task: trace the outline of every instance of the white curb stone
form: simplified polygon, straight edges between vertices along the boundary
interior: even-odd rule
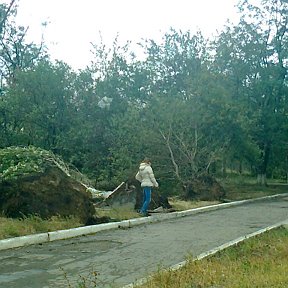
[[[118,228],[118,223],[120,222],[113,222],[109,223],[105,223],[97,225],[93,225],[89,226],[75,228],[66,230],[62,230],[50,232],[48,232],[49,240],[49,241],[53,241],[66,239],[84,235],[91,234],[101,231],[105,230],[114,229]]]
[[[24,236],[6,239],[0,241],[0,250],[2,250],[14,248],[28,245],[37,244],[50,241],[49,240],[48,235],[47,233],[40,233],[42,234],[30,235]]]

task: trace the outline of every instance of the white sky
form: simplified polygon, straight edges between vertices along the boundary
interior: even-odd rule
[[[75,69],[84,68],[91,62],[90,42],[99,43],[99,32],[100,30],[105,43],[111,43],[119,32],[119,39],[123,41],[130,40],[135,43],[143,38],[158,39],[171,28],[194,32],[199,29],[207,36],[221,29],[228,18],[231,20],[236,19],[237,10],[234,6],[239,0],[80,0],[19,0],[18,17],[18,23],[29,27],[29,39],[39,44],[41,37],[41,22],[48,21],[48,25],[44,31],[44,37],[49,49],[52,58],[63,60]],[[10,2],[8,0],[2,2]]]

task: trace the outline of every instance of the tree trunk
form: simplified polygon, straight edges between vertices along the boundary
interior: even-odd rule
[[[286,157],[286,182],[288,185],[288,154]]]
[[[266,143],[263,150],[261,154],[260,163],[258,170],[257,181],[258,184],[267,186],[267,179],[266,177],[267,173],[267,169],[270,153],[270,143]]]
[[[267,181],[266,174],[260,174],[260,172],[257,176],[257,184],[265,186],[267,185]]]
[[[226,159],[224,159],[222,160],[221,173],[223,178],[225,178],[227,176],[227,172],[226,167],[227,169],[226,164]]]

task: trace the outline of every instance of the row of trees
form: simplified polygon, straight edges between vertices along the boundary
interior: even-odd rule
[[[43,44],[25,43],[26,28],[17,26],[13,20],[16,12],[13,0],[10,6],[0,5],[1,28],[0,33],[0,64],[2,80],[0,102],[0,144],[2,148],[14,145],[34,145],[54,152],[99,183],[105,181],[113,185],[134,176],[139,162],[145,156],[152,158],[158,177],[165,187],[177,182],[184,187],[194,178],[204,173],[225,173],[227,169],[236,169],[240,172],[249,171],[265,184],[266,176],[287,178],[288,164],[288,96],[287,77],[288,55],[288,0],[262,0],[260,5],[256,6],[246,1],[239,1],[240,22],[234,25],[228,23],[221,33],[212,40],[204,38],[200,32],[193,34],[172,29],[163,35],[162,41],[158,43],[150,38],[140,44],[146,55],[145,61],[137,59],[130,48],[130,43],[120,46],[116,38],[112,48],[107,49],[102,43],[93,45],[93,61],[85,70],[75,71],[65,63],[51,61]]]

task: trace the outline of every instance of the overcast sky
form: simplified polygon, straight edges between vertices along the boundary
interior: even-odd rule
[[[210,35],[221,29],[228,18],[231,20],[236,19],[237,10],[234,6],[239,0],[19,0],[18,17],[18,23],[29,27],[29,39],[39,43],[41,36],[41,22],[48,21],[48,25],[44,31],[44,36],[52,58],[62,59],[76,69],[83,68],[90,63],[91,56],[90,52],[91,46],[90,42],[99,43],[99,30],[108,46],[118,33],[121,41],[130,40],[135,43],[143,38],[151,38],[157,40],[172,27],[178,30],[195,32],[199,28],[206,36]]]

